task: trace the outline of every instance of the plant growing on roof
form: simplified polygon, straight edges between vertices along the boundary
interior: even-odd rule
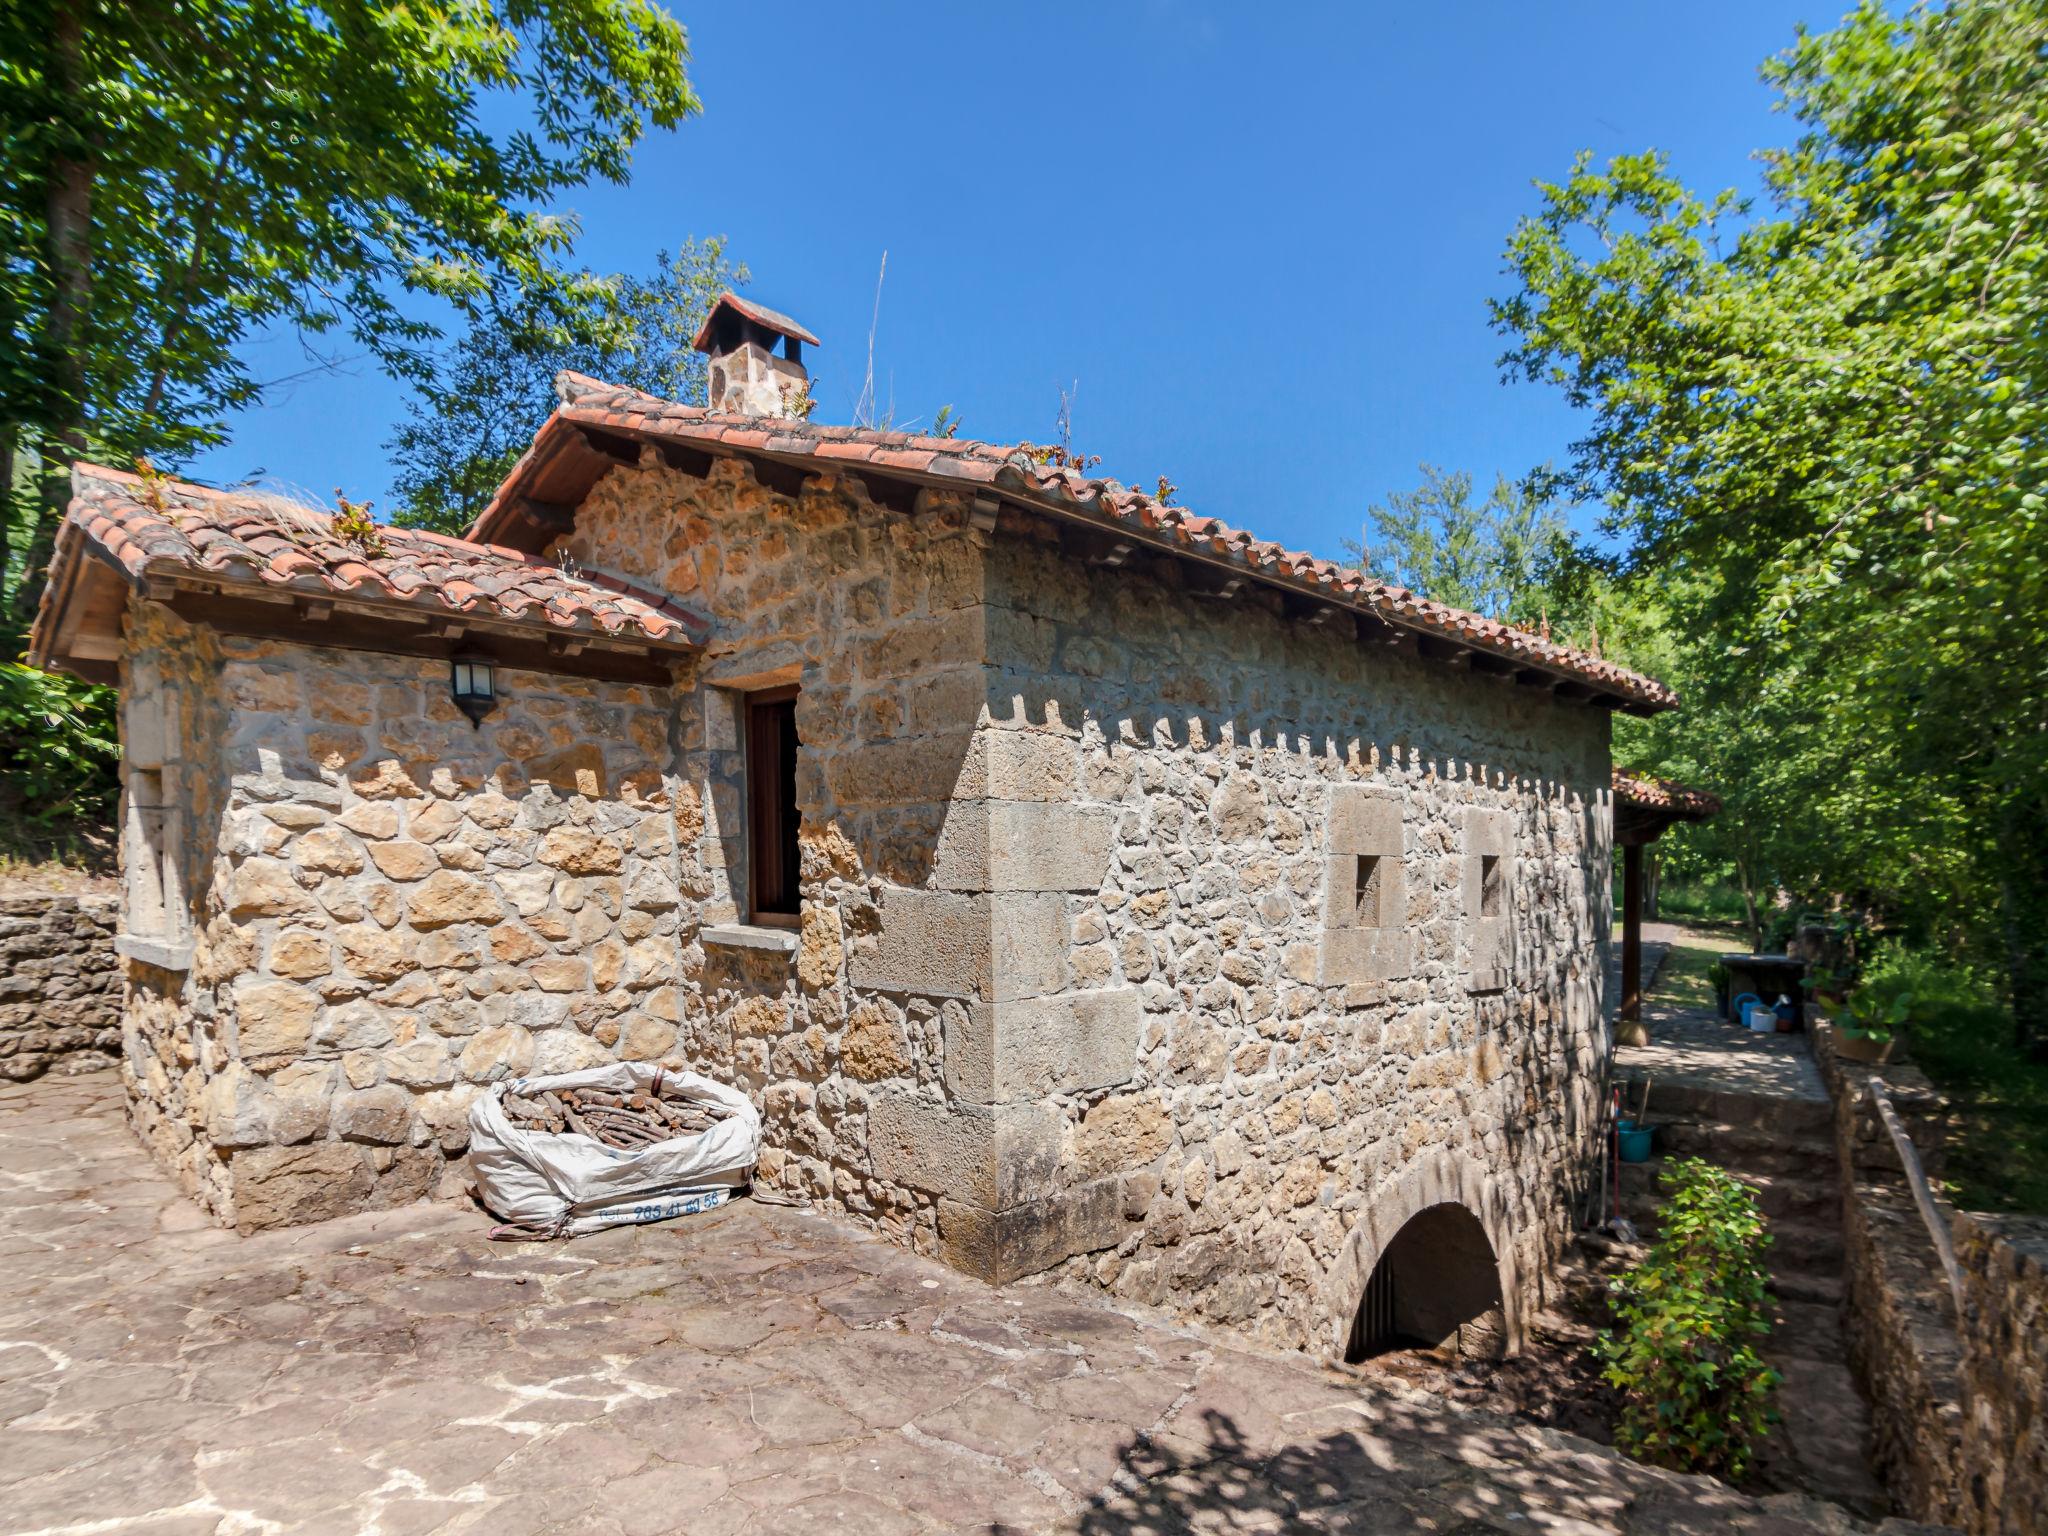
[[[380,527],[371,515],[372,501],[351,502],[337,486],[335,493],[337,506],[331,525],[336,536],[357,548],[366,555],[374,557],[385,553],[385,547]]]
[[[1753,1192],[1730,1172],[1699,1159],[1677,1159],[1661,1178],[1668,1197],[1659,1210],[1660,1236],[1643,1264],[1612,1284],[1619,1327],[1596,1344],[1606,1378],[1625,1394],[1615,1442],[1630,1455],[1681,1470],[1739,1477],[1748,1465],[1755,1444],[1775,1418],[1770,1399],[1779,1378],[1760,1358],[1754,1345],[1768,1330],[1762,1256],[1770,1241]]]

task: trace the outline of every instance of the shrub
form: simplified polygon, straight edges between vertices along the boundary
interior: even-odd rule
[[[1770,1241],[1752,1191],[1728,1172],[1699,1159],[1680,1159],[1662,1175],[1668,1198],[1660,1210],[1660,1235],[1643,1265],[1614,1283],[1618,1328],[1599,1341],[1606,1376],[1625,1396],[1616,1442],[1627,1454],[1679,1470],[1739,1477],[1748,1466],[1754,1443],[1772,1423],[1771,1394],[1779,1378],[1758,1356],[1754,1343],[1768,1331],[1762,1254]]]
[[[119,742],[114,715],[114,691],[17,664],[0,664],[0,812],[41,829],[62,829],[68,825],[101,823],[109,819],[118,791]]]

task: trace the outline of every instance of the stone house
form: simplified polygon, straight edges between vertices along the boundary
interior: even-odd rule
[[[136,1129],[217,1220],[246,1229],[461,1190],[468,1102],[492,1081],[627,1056],[691,1064],[754,1093],[768,1125],[761,1176],[994,1282],[1047,1271],[1293,1346],[1336,1352],[1473,1325],[1513,1343],[1572,1219],[1608,1048],[1600,997],[1611,915],[1610,711],[1671,708],[1662,685],[1551,641],[1433,603],[1083,473],[1041,450],[812,424],[795,323],[732,299],[707,324],[713,407],[686,406],[564,374],[557,409],[465,541],[389,529],[365,533],[280,500],[83,467],[31,648],[34,662],[121,684],[125,757],[125,1065]]]

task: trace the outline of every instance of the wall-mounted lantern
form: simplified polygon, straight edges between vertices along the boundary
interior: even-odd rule
[[[495,708],[494,677],[494,664],[489,658],[474,654],[459,654],[451,659],[451,695],[454,703],[479,729],[482,719]]]

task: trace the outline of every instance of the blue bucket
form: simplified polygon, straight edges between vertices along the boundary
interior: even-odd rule
[[[1618,1131],[1619,1155],[1621,1161],[1628,1163],[1645,1163],[1652,1157],[1653,1127],[1624,1124]]]

